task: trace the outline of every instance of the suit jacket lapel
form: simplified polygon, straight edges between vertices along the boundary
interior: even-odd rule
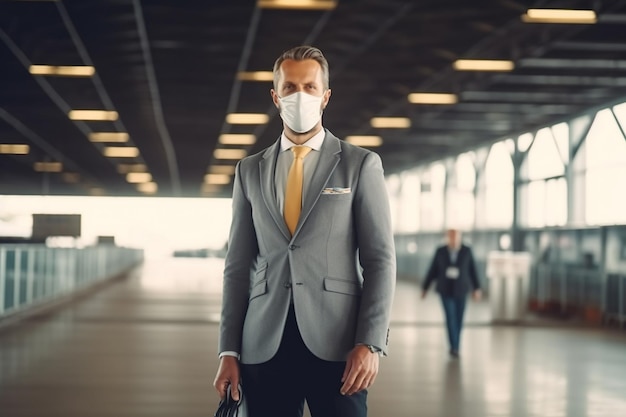
[[[277,157],[280,146],[280,138],[277,142],[266,150],[259,164],[261,186],[261,190],[264,201],[274,221],[284,236],[289,240],[291,240],[291,236],[277,203],[276,199],[275,180],[274,180]]]
[[[324,187],[327,183],[335,168],[340,161],[341,147],[339,139],[327,131],[324,141],[320,150],[321,154],[314,172],[304,200],[301,215],[294,236],[296,235],[318,200]]]

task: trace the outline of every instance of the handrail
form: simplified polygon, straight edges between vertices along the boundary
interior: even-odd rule
[[[84,288],[120,274],[143,261],[143,250],[106,245],[81,248],[53,248],[40,244],[1,244],[0,249],[0,318],[20,312],[37,305],[70,295]]]
[[[556,304],[563,312],[571,309],[594,309],[601,313],[603,320],[615,320],[622,324],[626,323],[626,275],[619,273],[605,273],[595,269],[583,269],[578,266],[539,264],[534,267],[531,275],[530,298],[534,300],[540,305]]]

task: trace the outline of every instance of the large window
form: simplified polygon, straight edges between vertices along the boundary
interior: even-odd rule
[[[560,124],[552,128],[546,128],[539,130],[530,148],[522,166],[521,175],[525,183],[521,188],[521,223],[526,226],[537,227],[563,225],[567,222],[567,183],[564,177],[565,171],[564,159],[568,158],[569,152],[568,132],[567,125]]]
[[[444,192],[446,177],[446,171],[443,163],[435,163],[423,172],[420,177],[421,182],[420,215],[420,230],[426,230],[436,231],[444,229]]]
[[[624,184],[626,179],[626,140],[619,125],[610,109],[606,109],[597,113],[588,135],[575,158],[584,158],[584,165],[581,160],[576,166],[585,170],[585,219],[588,224],[609,224],[626,222],[626,188]],[[626,110],[623,105],[616,106],[616,116],[621,119],[623,127],[626,123]]]
[[[458,156],[455,162],[453,171],[447,185],[447,197],[446,201],[447,221],[447,226],[466,230],[471,229],[474,224],[475,208],[475,203],[474,190],[476,182],[476,172],[474,164],[474,153],[465,153]]]
[[[401,178],[401,183],[400,192],[398,200],[398,211],[397,216],[396,231],[400,233],[413,233],[418,231],[420,226],[420,205],[421,185],[419,176],[416,170],[413,170],[402,173]]]
[[[511,158],[512,148],[512,142],[509,140],[495,143],[491,148],[485,164],[484,177],[481,183],[481,194],[484,199],[483,209],[478,212],[477,221],[479,226],[490,228],[507,228],[511,226],[513,221],[514,175],[514,166]]]

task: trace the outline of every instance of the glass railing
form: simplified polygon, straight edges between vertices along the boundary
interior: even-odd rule
[[[79,249],[71,248],[51,248],[44,245],[29,244],[19,245],[0,245],[0,318],[5,317],[74,293],[91,285],[124,272],[143,261],[143,250],[104,245]]]

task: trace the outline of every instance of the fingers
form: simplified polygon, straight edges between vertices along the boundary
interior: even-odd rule
[[[232,397],[235,401],[239,401],[240,397],[240,393],[238,388],[239,386],[238,380],[236,383],[231,383],[230,385],[231,399]]]
[[[371,353],[367,348],[358,350],[356,348],[349,356],[343,375],[342,380],[343,384],[340,389],[341,395],[351,395],[368,388],[374,383],[378,372],[378,366],[379,358],[377,353]]]
[[[238,361],[232,357],[223,357],[220,361],[219,367],[213,384],[221,399],[226,398],[226,391],[230,385],[231,397],[238,402],[239,398],[239,393],[238,386],[240,382],[240,377]]]

